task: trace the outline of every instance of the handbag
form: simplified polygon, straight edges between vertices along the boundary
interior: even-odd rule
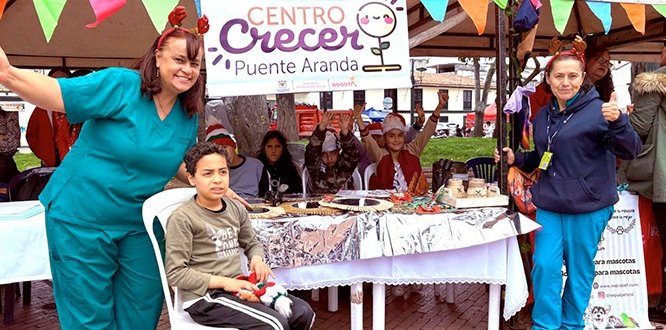
[[[530,173],[525,173],[517,167],[513,166],[509,168],[507,177],[508,189],[513,200],[519,212],[528,215],[532,214],[536,212],[536,207],[532,201],[532,195],[530,188],[538,181],[540,173],[538,169]]]
[[[656,157],[656,133],[661,114],[660,110],[656,115],[653,121],[651,130],[646,139],[646,141],[642,146],[640,151],[634,159],[628,162],[627,167],[627,173],[626,177],[628,181],[638,182],[651,181],[653,178],[654,169]]]

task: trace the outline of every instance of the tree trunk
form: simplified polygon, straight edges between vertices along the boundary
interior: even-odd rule
[[[227,109],[229,119],[233,128],[233,132],[237,143],[239,154],[255,157],[259,151],[261,142],[269,126],[269,121],[267,104],[267,100],[265,96],[245,96],[225,97],[223,100]]]
[[[474,58],[475,95],[475,122],[474,129],[472,133],[472,137],[483,137],[484,111],[486,107],[489,92],[493,76],[495,72],[495,63],[492,64],[488,70],[484,83],[483,90],[481,90],[480,81],[480,67],[479,58]],[[498,115],[499,117],[499,110]]]
[[[294,94],[290,93],[290,94],[277,94],[278,130],[282,132],[288,141],[298,141],[299,139],[297,124],[298,126],[296,115]]]

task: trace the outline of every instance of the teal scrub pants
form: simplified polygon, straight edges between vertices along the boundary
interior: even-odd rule
[[[155,329],[160,316],[164,300],[159,272],[150,240],[145,230],[137,231],[125,231],[86,227],[52,218],[47,215],[46,224],[51,269],[53,278],[53,289],[60,325],[63,330],[98,329]]]
[[[533,260],[534,266],[531,273],[534,291],[534,304],[532,314],[532,329],[537,330],[546,329],[550,330],[561,329],[584,329],[583,316],[589,302],[593,281],[595,277],[595,265],[594,260],[602,234],[614,211],[613,205],[593,212],[578,214],[566,214],[537,209],[536,221],[543,227],[536,232]],[[563,259],[567,267],[567,278],[562,294],[562,269]]]

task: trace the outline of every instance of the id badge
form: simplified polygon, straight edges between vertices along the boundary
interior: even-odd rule
[[[553,154],[552,152],[546,151],[543,155],[540,162],[539,167],[539,169],[543,170],[547,170],[551,162]]]

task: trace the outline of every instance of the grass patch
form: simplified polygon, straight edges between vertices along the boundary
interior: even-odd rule
[[[470,158],[479,157],[492,157],[496,146],[496,139],[489,138],[449,137],[450,138],[431,139],[422,153],[421,158],[421,165],[425,167],[431,167],[432,163],[440,158],[463,162]]]
[[[13,156],[19,170],[23,171],[26,169],[37,167],[41,166],[41,161],[32,153],[17,153]]]

